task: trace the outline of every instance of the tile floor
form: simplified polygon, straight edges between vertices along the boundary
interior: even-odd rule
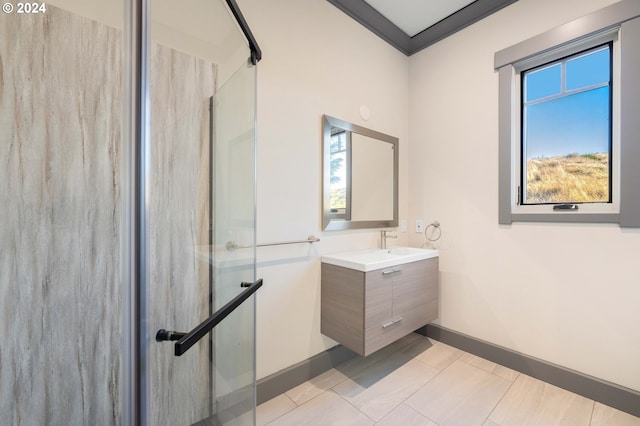
[[[320,425],[453,426],[569,425],[576,426],[640,426],[640,418],[633,416],[436,341],[414,333],[366,358],[358,357],[324,373],[258,406],[257,413],[257,425],[282,426]]]

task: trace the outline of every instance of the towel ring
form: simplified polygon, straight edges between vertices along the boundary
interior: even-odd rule
[[[426,240],[433,242],[438,240],[441,238],[442,230],[441,230],[439,221],[434,221],[426,227],[424,232]],[[431,237],[427,235],[430,228],[434,228],[434,234],[437,230],[437,236],[433,237],[433,234]]]

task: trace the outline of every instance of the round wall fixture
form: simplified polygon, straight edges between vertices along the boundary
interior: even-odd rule
[[[365,105],[361,105],[359,111],[360,111],[360,115],[362,119],[362,120],[367,121],[369,120],[371,114],[370,109]]]

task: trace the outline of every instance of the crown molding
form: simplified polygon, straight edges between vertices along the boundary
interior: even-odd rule
[[[409,56],[443,39],[517,1],[518,0],[477,0],[412,37],[409,36],[375,9],[363,0],[326,0],[367,28],[394,47],[406,55]]]

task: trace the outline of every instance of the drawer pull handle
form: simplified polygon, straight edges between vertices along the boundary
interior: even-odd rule
[[[383,275],[387,275],[399,272],[401,272],[401,269],[397,268],[393,268],[395,269],[387,270],[383,271],[382,273]]]
[[[392,320],[386,323],[382,324],[382,328],[387,328],[393,325],[398,323],[404,319],[401,317],[399,317],[399,318]]]

